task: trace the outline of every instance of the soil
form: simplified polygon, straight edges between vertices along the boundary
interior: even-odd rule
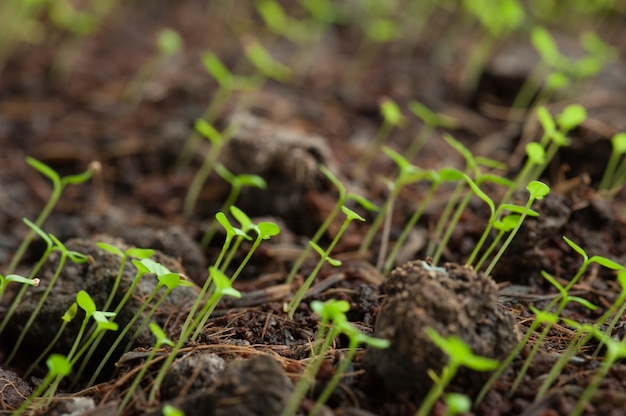
[[[16,339],[59,264],[55,253],[38,273],[43,284],[29,290],[0,338],[0,411],[9,415],[41,382],[47,370],[41,364],[27,377],[24,372],[57,334],[62,316],[80,289],[88,291],[98,307],[104,305],[118,271],[119,258],[96,247],[95,242],[156,249],[153,259],[193,281],[197,287],[177,288],[165,303],[142,308],[157,280],[144,279],[116,320],[122,325],[149,312],[174,340],[221,247],[224,235],[219,230],[206,248],[200,241],[230,193],[230,185],[213,172],[203,185],[191,214],[184,215],[186,193],[212,146],[194,133],[194,122],[203,115],[219,87],[202,66],[200,55],[211,50],[239,75],[253,72],[243,56],[242,32],[255,33],[277,59],[289,62],[295,72],[288,82],[265,81],[258,92],[233,94],[213,122],[220,131],[231,123],[239,127],[218,160],[232,172],[262,175],[268,186],[263,190],[244,187],[235,204],[257,221],[274,221],[282,233],[262,243],[234,285],[244,297],[222,300],[196,342],[186,344],[171,368],[156,404],[148,404],[148,390],[169,347],[161,349],[125,413],[161,415],[163,404],[172,404],[190,415],[279,415],[307,361],[320,319],[308,308],[311,300],[344,299],[350,303],[349,319],[362,332],[391,340],[389,350],[362,349],[320,414],[324,415],[414,415],[431,384],[429,369],[439,374],[447,359],[426,336],[425,327],[462,338],[477,354],[502,360],[536,319],[528,306],[545,307],[558,293],[540,274],[543,269],[565,284],[577,271],[583,259],[562,240],[565,235],[588,251],[626,265],[626,190],[610,198],[596,191],[611,151],[609,138],[626,128],[626,22],[621,14],[605,16],[608,23],[595,29],[616,48],[617,56],[586,88],[546,104],[554,115],[570,102],[585,105],[589,118],[570,134],[572,145],[561,150],[541,178],[553,188],[550,195],[532,206],[541,216],[528,219],[490,276],[463,266],[484,229],[489,211],[477,198],[465,210],[437,266],[426,255],[431,233],[454,187],[442,185],[425,210],[389,276],[382,276],[374,266],[381,242],[379,234],[364,257],[357,252],[375,215],[351,204],[368,222],[351,224],[331,254],[343,263],[337,268],[325,265],[291,320],[282,309],[316,265],[318,257],[309,255],[293,283],[285,283],[289,270],[316,230],[333,209],[338,193],[316,166],[324,164],[353,192],[382,205],[389,192],[383,178],[395,175],[394,162],[378,151],[366,170],[359,165],[380,128],[379,99],[389,96],[404,109],[413,98],[455,121],[451,133],[475,154],[505,162],[503,174],[513,179],[524,160],[523,145],[541,134],[532,117],[507,117],[508,107],[539,59],[528,44],[514,38],[495,50],[475,90],[467,91],[461,83],[466,52],[481,38],[478,28],[456,23],[454,11],[442,9],[428,22],[420,41],[403,39],[377,48],[370,65],[355,70],[351,65],[362,41],[360,29],[350,24],[334,24],[316,45],[303,50],[263,29],[262,22],[248,2],[139,1],[118,8],[89,36],[77,38],[51,25],[39,43],[20,43],[0,73],[0,265],[6,266],[28,230],[21,218],[35,219],[50,195],[49,182],[23,161],[29,155],[53,167],[63,176],[84,171],[95,160],[102,168],[87,185],[69,185],[43,228],[72,249],[88,256],[87,263],[68,263],[15,358],[5,365]],[[561,323],[550,329],[518,390],[511,396],[507,392],[536,339],[535,335],[472,413],[478,415],[567,415],[599,367],[605,350],[594,356],[597,343],[585,347],[568,363],[547,395],[535,402],[536,390],[576,332]],[[80,378],[63,382],[47,414],[112,415],[147,358],[153,341],[145,329],[128,352],[118,348],[93,387],[85,384],[116,335],[107,335]],[[599,306],[594,312],[572,302],[561,315],[579,322],[595,322],[620,295],[615,273],[594,263],[571,291]],[[617,361],[584,412],[590,415],[626,415],[626,364]],[[184,49],[165,61],[143,84],[141,97],[124,96],[136,73],[155,54],[154,36],[163,27],[175,28],[184,39]],[[413,161],[422,168],[463,167],[463,160],[442,138],[437,128]],[[426,182],[405,187],[395,202],[390,234],[393,243],[429,188]],[[299,412],[306,415],[346,354],[348,339],[337,338]],[[402,152],[425,126],[406,111],[406,125],[393,130],[386,144]],[[475,398],[488,375],[463,369],[447,389]],[[35,239],[16,271],[27,276],[45,250],[45,243]],[[69,325],[52,351],[68,353],[82,317]],[[559,46],[577,55],[577,31],[557,29]],[[339,215],[319,242],[325,248],[338,232],[344,219]],[[129,289],[136,268],[126,267],[116,300]],[[0,318],[5,315],[17,288],[10,286],[0,304]],[[243,243],[232,264],[241,261],[252,243]],[[445,414],[445,404],[439,400],[432,414]],[[625,324],[621,319],[613,335],[621,338]],[[514,197],[522,204],[527,197],[523,191]]]

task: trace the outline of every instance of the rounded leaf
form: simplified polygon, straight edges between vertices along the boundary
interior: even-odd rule
[[[46,359],[46,364],[49,370],[49,374],[57,376],[64,377],[70,374],[72,370],[72,366],[70,362],[65,355],[58,354],[52,354]]]
[[[533,180],[528,184],[527,188],[532,198],[540,200],[547,195],[550,191],[549,186],[539,181]]]
[[[80,290],[76,296],[76,300],[78,305],[84,310],[87,316],[91,316],[96,310],[96,306],[93,300],[89,294],[85,290]]]

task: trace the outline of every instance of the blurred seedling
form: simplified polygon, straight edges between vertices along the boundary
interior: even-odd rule
[[[283,310],[287,313],[289,318],[292,319],[298,306],[304,298],[307,292],[324,264],[327,263],[335,267],[341,266],[341,261],[331,258],[330,254],[345,232],[350,223],[355,220],[364,221],[366,220],[355,212],[345,206],[342,206],[342,211],[346,217],[341,227],[325,251],[318,244],[311,241],[308,242],[320,256],[320,260],[312,271],[303,283],[289,303],[284,306]]]
[[[157,46],[156,53],[146,62],[141,66],[129,83],[124,93],[124,100],[133,108],[139,105],[151,80],[167,67],[168,63],[179,53],[183,46],[183,41],[179,34],[175,30],[168,28],[164,28],[157,33],[156,46]]]
[[[236,175],[229,171],[225,166],[220,163],[216,163],[214,170],[219,176],[231,185],[231,191],[223,203],[219,211],[224,212],[228,211],[234,204],[237,200],[241,192],[244,187],[249,187],[261,189],[265,189],[267,185],[266,181],[261,176],[250,174],[240,174]],[[217,224],[211,221],[201,241],[201,245],[204,249],[209,245],[217,230]]]
[[[131,384],[127,392],[117,408],[117,413],[122,415],[132,397],[155,357],[157,352],[161,349],[162,346],[167,345],[173,348],[174,344],[171,340],[169,340],[163,330],[154,322],[150,322],[149,327],[155,338],[155,343],[144,363]]]
[[[422,402],[415,416],[425,416],[429,415],[436,402],[443,394],[445,390],[461,367],[465,367],[475,371],[485,372],[494,370],[498,365],[498,361],[494,359],[475,355],[469,346],[461,339],[453,335],[443,338],[437,331],[429,326],[426,331],[431,340],[448,356],[448,362],[442,371],[441,375],[436,375],[433,371],[429,371],[429,375],[433,380],[433,385]]]
[[[540,56],[540,61],[520,89],[513,103],[512,108],[527,108],[534,101],[540,104],[545,103],[556,91],[568,89],[570,95],[581,90],[583,83],[597,75],[604,67],[608,63],[615,59],[616,53],[614,49],[602,41],[594,32],[583,32],[579,41],[588,54],[578,59],[569,57],[562,54],[550,32],[545,27],[537,26],[531,30],[531,43]]]
[[[232,124],[227,127],[225,131],[221,133],[209,123],[202,119],[197,119],[193,128],[211,143],[210,149],[205,157],[203,162],[193,179],[190,185],[185,198],[183,208],[183,212],[187,217],[192,215],[200,193],[207,179],[215,167],[219,157],[225,145],[234,135],[236,130],[236,126]]]
[[[436,128],[440,128],[451,129],[457,127],[457,121],[451,117],[434,112],[427,107],[416,100],[412,100],[409,104],[409,110],[424,123],[424,124],[417,135],[411,142],[405,153],[405,157],[410,160],[416,156]]]
[[[484,273],[489,275],[521,227],[526,217],[532,212],[531,207],[535,200],[541,200],[550,192],[550,188],[545,184],[539,181],[533,181],[528,184],[527,189],[529,193],[529,196],[524,210],[519,217],[519,221],[509,233],[507,238],[494,257]]]
[[[380,111],[383,117],[383,122],[376,134],[372,143],[367,146],[356,166],[356,173],[362,180],[367,169],[376,155],[380,150],[381,146],[385,143],[394,128],[398,128],[404,126],[406,120],[397,104],[391,99],[387,97],[382,97],[379,102]]]
[[[212,282],[212,292],[199,314],[194,318],[195,313],[199,305],[198,300],[203,300],[208,288],[208,283],[204,286],[187,317],[182,329],[178,340],[173,347],[155,378],[149,394],[149,403],[155,403],[157,396],[166,374],[181,348],[190,337],[191,333],[197,328],[201,328],[206,320],[215,308],[224,295],[236,298],[241,298],[240,292],[233,288],[231,280],[218,269],[214,266],[209,267],[209,277],[206,282]]]
[[[66,260],[69,259],[73,262],[78,264],[88,262],[88,257],[83,254],[73,251],[67,249],[64,244],[59,241],[53,234],[47,234],[54,244],[54,250],[60,252],[60,255],[56,269],[51,279],[47,284],[46,289],[39,299],[33,311],[30,315],[28,320],[25,324],[16,341],[11,352],[5,361],[5,365],[9,364],[15,356],[31,327],[37,318],[42,308],[64,267]]]
[[[163,416],[185,416],[185,413],[181,410],[169,404],[165,404],[162,408],[162,412]]]
[[[349,200],[354,200],[361,206],[367,210],[372,211],[378,211],[378,207],[367,199],[357,194],[347,192],[346,188],[341,182],[328,168],[323,165],[319,165],[319,169],[330,182],[334,185],[338,192],[337,200],[332,210],[325,218],[323,223],[318,228],[313,236],[310,240],[314,243],[318,243],[321,238],[326,232],[340,211],[342,206]],[[311,245],[307,245],[301,252],[299,256],[294,263],[286,280],[286,283],[291,284],[297,273],[313,248]]]
[[[21,0],[6,0],[0,3],[0,25],[3,29],[0,39],[0,74],[4,67],[4,65],[19,44],[23,42],[30,43],[38,43],[42,41],[45,36],[45,27],[39,19],[40,14],[49,1],[45,0],[25,1]]]
[[[460,82],[460,88],[464,96],[468,98],[475,92],[480,77],[487,63],[492,50],[512,33],[523,25],[526,19],[524,8],[518,0],[463,0],[462,5],[465,12],[478,20],[482,28],[482,38],[472,47],[462,72],[462,78]]]
[[[246,57],[260,74],[266,78],[271,79],[280,83],[285,83],[289,81],[292,76],[290,68],[273,58],[269,51],[256,39],[250,36],[248,36],[243,40]]]
[[[66,311],[61,318],[62,322],[61,326],[53,339],[48,345],[44,351],[39,355],[37,359],[33,361],[27,370],[24,374],[23,378],[27,379],[28,376],[37,366],[44,358],[48,357],[50,352],[56,345],[68,324],[74,319],[77,314],[78,310],[78,305],[75,301]]]
[[[445,416],[454,416],[460,414],[464,414],[470,412],[472,404],[471,399],[467,396],[463,394],[457,393],[446,393],[444,396],[444,401],[446,405],[446,411]]]
[[[610,157],[599,185],[599,190],[602,191],[611,197],[623,187],[626,183],[626,154],[626,132],[621,132],[614,135],[611,140],[612,150]]]
[[[67,357],[60,354],[53,354],[47,358],[46,363],[48,370],[47,374],[37,387],[31,394],[13,413],[14,416],[19,416],[28,410],[36,399],[41,397],[52,385],[56,379],[65,377],[70,374],[72,370],[72,366]],[[49,400],[40,399],[29,413],[35,414],[37,411],[48,404]],[[51,396],[54,392],[53,390],[52,394],[48,394],[47,396]]]
[[[79,174],[62,177],[54,170],[49,166],[38,160],[31,157],[26,157],[26,162],[35,170],[52,181],[53,189],[48,201],[34,222],[35,227],[40,228],[46,220],[60,198],[65,187],[69,185],[76,185],[81,184],[89,180],[95,171],[99,169],[99,162],[92,162],[89,167],[85,172]],[[22,241],[7,267],[6,274],[11,274],[15,269],[23,257],[30,244],[37,233],[36,229],[31,228]]]
[[[140,260],[133,260],[133,264],[137,269],[137,274],[141,276],[148,274],[154,275],[158,281],[153,290],[141,304],[139,308],[118,334],[116,339],[110,346],[97,368],[93,373],[89,381],[88,385],[93,385],[107,362],[116,350],[118,346],[124,339],[129,330],[131,330],[139,318],[143,317],[141,323],[135,327],[135,331],[128,341],[123,351],[124,352],[128,351],[134,341],[139,335],[154,314],[175,288],[194,285],[178,273],[171,272],[168,268],[157,262],[148,258],[143,258]],[[160,297],[156,303],[152,304],[153,300],[164,287],[165,291]],[[90,357],[87,357],[77,376],[82,372]],[[150,306],[149,312],[144,316],[144,310]],[[122,308],[118,308],[115,313],[118,315]]]
[[[426,171],[412,164],[404,157],[387,146],[383,146],[382,151],[395,162],[399,170],[399,173],[394,181],[387,184],[391,192],[379,211],[372,224],[368,232],[362,241],[358,252],[360,256],[364,256],[369,248],[374,238],[385,220],[388,224],[392,220],[389,218],[392,214],[394,202],[403,187],[427,178],[433,175],[431,171]],[[383,236],[387,233],[383,232]]]

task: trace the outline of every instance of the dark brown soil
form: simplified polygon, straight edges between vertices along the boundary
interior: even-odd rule
[[[306,364],[320,320],[308,307],[312,300],[344,299],[350,303],[349,320],[366,334],[391,340],[388,350],[361,349],[321,415],[414,415],[432,382],[427,371],[440,372],[447,359],[426,336],[425,327],[462,338],[478,354],[502,360],[536,319],[529,307],[545,308],[557,292],[540,274],[543,269],[565,284],[577,272],[582,260],[562,239],[566,236],[588,251],[626,265],[626,190],[610,199],[596,191],[610,154],[610,136],[626,129],[626,26],[623,14],[611,14],[594,28],[617,49],[617,57],[586,89],[546,104],[554,115],[570,102],[585,105],[589,118],[570,134],[572,145],[560,151],[541,178],[553,188],[550,195],[532,206],[541,215],[526,222],[490,277],[463,266],[488,221],[488,209],[476,198],[461,216],[437,267],[426,260],[431,233],[454,187],[440,187],[404,246],[396,269],[386,278],[373,267],[382,241],[379,232],[365,257],[356,253],[375,215],[351,204],[368,222],[351,224],[331,255],[343,261],[340,268],[325,265],[292,320],[282,309],[316,265],[317,256],[309,256],[291,285],[284,281],[308,240],[333,209],[337,194],[317,166],[324,163],[353,192],[381,205],[390,192],[383,179],[394,177],[394,163],[379,150],[365,172],[358,164],[382,125],[378,101],[389,96],[401,106],[407,118],[405,127],[393,130],[386,144],[403,153],[424,125],[406,109],[413,98],[456,121],[451,133],[476,155],[504,161],[503,175],[513,178],[523,162],[525,142],[540,136],[530,117],[508,117],[508,106],[538,59],[527,43],[514,38],[497,48],[473,93],[460,84],[465,57],[480,37],[479,29],[459,20],[453,9],[441,8],[425,26],[421,40],[404,39],[378,48],[369,66],[350,70],[363,36],[355,24],[336,24],[307,52],[266,31],[251,2],[181,0],[174,2],[140,0],[115,10],[92,35],[76,39],[53,26],[38,44],[20,43],[0,73],[0,271],[4,271],[27,230],[21,218],[35,219],[50,195],[49,182],[26,164],[23,157],[33,156],[65,175],[81,172],[96,160],[103,168],[88,184],[68,187],[43,229],[90,259],[86,264],[67,264],[42,312],[10,366],[4,363],[36,302],[55,271],[59,256],[54,255],[38,274],[43,284],[29,289],[14,318],[0,336],[0,412],[10,414],[40,383],[47,370],[41,365],[25,378],[26,369],[56,335],[63,313],[84,288],[102,307],[117,275],[118,258],[95,247],[96,242],[156,249],[154,259],[202,286],[225,237],[219,230],[206,249],[199,243],[230,193],[230,185],[213,172],[207,179],[190,214],[184,215],[186,193],[212,146],[194,133],[194,123],[206,110],[219,87],[203,68],[199,56],[211,50],[236,74],[251,74],[252,66],[243,58],[242,33],[254,33],[277,59],[289,64],[295,72],[289,82],[266,81],[257,93],[236,93],[213,122],[220,131],[232,122],[239,127],[219,159],[231,172],[261,175],[268,184],[265,190],[244,188],[235,204],[258,221],[274,221],[281,227],[280,235],[262,243],[234,285],[244,297],[222,301],[196,342],[185,345],[173,365],[155,405],[148,405],[148,390],[169,349],[161,350],[126,410],[126,414],[161,414],[163,404],[171,404],[191,415],[279,415]],[[595,344],[586,345],[564,369],[547,395],[535,402],[538,387],[574,335],[573,329],[559,323],[549,331],[518,390],[511,396],[507,391],[538,336],[534,336],[472,414],[481,415],[567,415],[601,364],[604,350],[594,357]],[[88,376],[62,383],[48,414],[113,415],[153,345],[146,330],[128,353],[118,350],[94,386],[86,386]],[[561,313],[565,318],[594,323],[616,299],[621,290],[613,272],[594,263],[571,292],[599,306],[594,312],[572,303]],[[155,34],[164,26],[178,30],[186,45],[145,83],[141,100],[124,99],[125,90],[139,69],[153,56]],[[618,360],[584,412],[590,415],[626,415],[626,366]],[[153,317],[175,341],[199,288],[176,288],[176,295],[156,309]],[[463,160],[435,130],[413,162],[422,168],[463,167]],[[425,181],[403,188],[395,204],[389,238],[394,242],[430,185]],[[337,338],[298,414],[306,414],[345,356],[348,339]],[[475,398],[488,375],[462,370],[448,389]],[[155,285],[142,283],[118,318],[121,327],[135,317]],[[560,45],[576,55],[577,33],[593,24],[584,21],[579,28],[555,27]],[[27,276],[45,249],[44,242],[34,241],[17,271]],[[81,322],[72,323],[53,351],[66,353]],[[340,229],[344,217],[339,214],[319,243],[325,248]],[[95,368],[114,337],[107,337],[84,373]],[[16,288],[10,286],[0,303],[0,318],[5,314]],[[118,298],[127,290],[136,270],[128,265]],[[232,264],[237,265],[251,245],[244,242]],[[440,400],[432,414],[445,415],[445,404]],[[180,159],[190,142],[192,151],[186,165]],[[614,333],[622,338],[624,324],[620,320]],[[502,191],[484,188],[496,197]],[[526,193],[515,196],[523,204]]]

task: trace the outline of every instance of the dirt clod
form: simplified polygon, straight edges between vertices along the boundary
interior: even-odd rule
[[[489,276],[476,273],[470,268],[447,262],[443,268],[433,267],[422,261],[413,261],[396,268],[382,286],[382,290],[388,297],[383,303],[375,328],[375,336],[391,340],[390,349],[368,349],[364,364],[383,378],[386,390],[398,392],[402,391],[423,395],[432,383],[426,371],[431,370],[440,373],[447,358],[427,335],[426,328],[431,327],[444,337],[454,335],[465,341],[476,355],[499,358],[507,354],[514,346],[517,340],[513,317],[501,310],[495,302],[496,285]],[[470,380],[481,376],[464,372]]]

